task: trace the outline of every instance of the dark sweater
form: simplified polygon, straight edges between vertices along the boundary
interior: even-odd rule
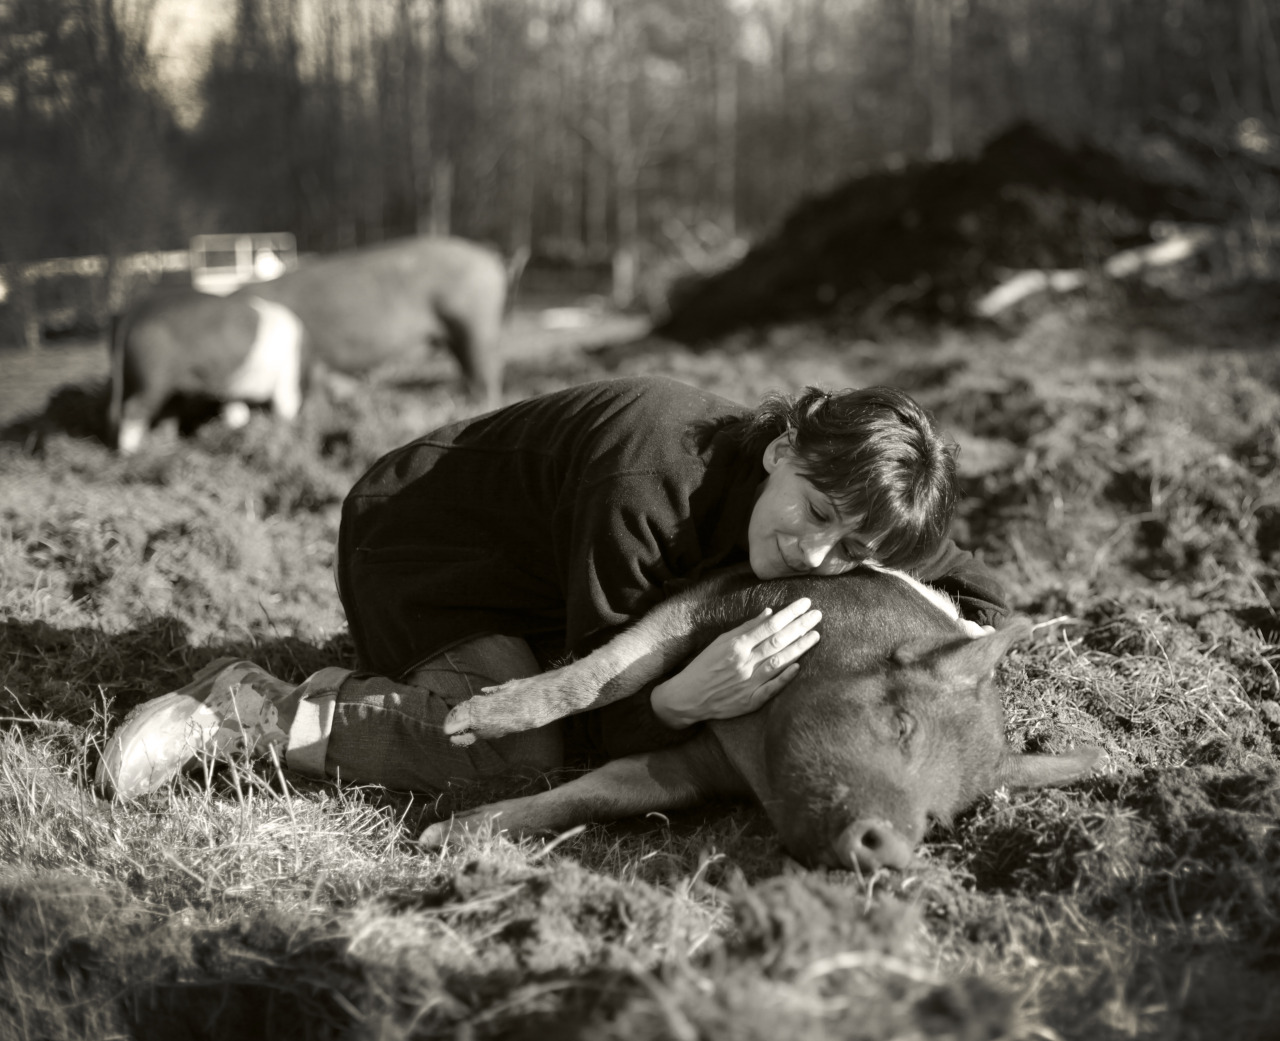
[[[639,377],[589,383],[531,399],[437,430],[385,455],[358,481],[344,503],[338,549],[337,584],[362,667],[393,678],[464,640],[491,633],[525,637],[541,663],[589,651],[658,602],[672,585],[747,559],[747,523],[765,471],[758,453],[745,453],[724,433],[711,433],[717,420],[749,411],[737,403],[665,378]],[[571,740],[582,750],[612,755],[681,741],[689,732],[668,730],[652,713],[647,693],[573,722]],[[991,572],[949,541],[915,576],[955,596],[965,616],[988,624],[1008,613],[1003,591]]]

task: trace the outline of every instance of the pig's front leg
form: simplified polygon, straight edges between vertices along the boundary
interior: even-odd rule
[[[642,688],[646,683],[658,679],[685,657],[643,621],[587,656],[550,671],[484,688],[482,693],[454,707],[444,721],[444,731],[455,745],[468,745],[478,738],[493,739],[512,733],[534,729],[567,716],[610,704]]]
[[[744,581],[742,570],[735,570],[694,586],[655,606],[636,623],[590,654],[563,667],[538,675],[510,680],[456,706],[445,719],[444,729],[455,745],[469,745],[477,738],[492,739],[516,732],[533,729],[570,715],[605,706],[632,694],[669,673],[691,655],[706,638],[707,618],[703,606],[707,600]]]
[[[427,827],[418,842],[430,851],[442,848],[450,838],[490,828],[514,836],[559,833],[580,824],[613,820],[655,811],[667,811],[691,806],[713,796],[747,795],[750,791],[710,733],[704,732],[678,748],[620,758],[556,788],[530,796],[492,803]]]

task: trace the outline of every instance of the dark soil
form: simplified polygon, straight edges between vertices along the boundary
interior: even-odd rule
[[[1020,124],[992,141],[978,157],[877,172],[799,205],[774,236],[758,244],[736,265],[673,294],[671,314],[657,332],[683,342],[700,341],[742,326],[827,316],[868,331],[897,315],[928,323],[968,321],[973,302],[1011,270],[1092,268],[1121,250],[1151,241],[1150,226],[1154,220],[1197,221],[1224,219],[1223,208],[1195,189],[1156,182],[1127,168],[1117,157],[1090,145],[1067,148],[1030,125]]]

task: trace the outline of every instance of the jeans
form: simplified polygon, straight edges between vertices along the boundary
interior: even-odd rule
[[[322,761],[324,776],[351,783],[374,783],[397,789],[439,792],[451,783],[484,779],[515,772],[541,772],[561,766],[564,760],[564,732],[560,721],[529,731],[458,747],[443,733],[442,724],[450,709],[488,686],[540,672],[539,666],[524,639],[489,635],[464,643],[414,668],[402,681],[370,674],[322,670],[300,687],[299,720],[290,732],[289,766],[317,775]],[[312,763],[310,770],[292,753],[300,732],[309,728],[304,756]]]

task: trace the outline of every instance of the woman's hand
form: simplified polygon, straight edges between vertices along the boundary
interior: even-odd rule
[[[650,704],[661,721],[676,730],[707,719],[724,719],[755,711],[794,678],[799,668],[797,659],[818,642],[819,634],[815,628],[821,618],[821,611],[810,608],[810,599],[802,597],[775,614],[771,609],[715,639],[679,673],[654,687]]]

